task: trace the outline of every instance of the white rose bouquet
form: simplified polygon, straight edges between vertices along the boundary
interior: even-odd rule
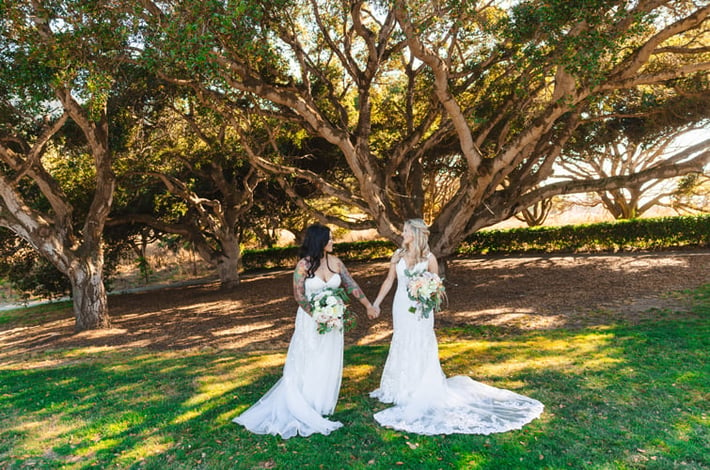
[[[347,305],[349,298],[344,288],[338,288],[326,288],[311,295],[309,299],[311,306],[311,314],[317,324],[317,331],[321,334],[325,334],[337,328],[341,332],[343,328],[350,329],[354,324],[354,315],[347,309]]]
[[[441,310],[441,306],[446,296],[443,280],[436,274],[427,271],[413,273],[405,272],[408,278],[407,290],[409,298],[416,302],[416,306],[409,307],[409,313],[418,314],[423,318],[428,318],[430,313],[435,313]]]

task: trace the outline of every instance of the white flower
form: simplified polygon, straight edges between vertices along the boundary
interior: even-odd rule
[[[346,306],[346,302],[349,300],[343,288],[326,288],[311,295],[309,300],[311,305],[311,314],[317,325],[317,329],[319,333],[324,334],[335,329],[342,331],[345,324],[350,325],[352,320]]]
[[[441,278],[436,274],[427,271],[410,273],[409,271],[404,271],[408,278],[407,289],[408,295],[411,300],[415,301],[415,306],[408,308],[411,313],[419,313],[420,317],[427,318],[431,312],[437,313],[440,310],[442,302],[446,296],[444,286]]]

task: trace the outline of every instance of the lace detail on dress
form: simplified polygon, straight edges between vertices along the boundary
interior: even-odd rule
[[[409,432],[428,435],[460,433],[469,434],[487,434],[505,432],[521,428],[534,419],[539,417],[545,407],[538,401],[507,390],[499,389],[477,382],[465,376],[456,376],[444,380],[443,393],[437,397],[430,393],[412,396],[409,402],[386,409],[375,414],[375,419],[382,425]]]
[[[336,405],[341,384],[343,360],[343,332],[336,329],[324,334],[317,333],[316,321],[299,306],[296,316],[295,328],[289,347],[281,379],[256,403],[233,421],[244,426],[253,433],[280,435],[284,440],[296,435],[307,436],[314,433],[328,434],[343,424],[323,417],[332,414]],[[305,284],[306,295],[318,291],[326,287],[336,288],[341,284],[340,276],[336,273],[326,282],[317,277],[306,279]]]
[[[422,318],[409,312],[409,307],[413,304],[406,292],[405,262],[401,259],[397,264],[397,288],[393,304],[393,335],[387,359],[383,371],[379,388],[369,395],[385,403],[392,403],[396,405],[374,414],[375,419],[382,425],[409,432],[428,435],[457,433],[474,434],[488,434],[518,429],[541,415],[544,407],[539,401],[505,390],[483,384],[464,376],[446,378],[441,368],[438,356],[438,346],[434,330],[434,314],[427,318]],[[410,271],[426,269],[426,260],[414,266]]]

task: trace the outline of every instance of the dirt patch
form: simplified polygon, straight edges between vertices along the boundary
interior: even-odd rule
[[[556,255],[489,257],[455,259],[450,263],[446,278],[449,305],[439,316],[436,325],[443,327],[468,325],[497,327],[501,333],[535,329],[576,328],[619,322],[634,322],[653,315],[660,311],[682,308],[687,299],[670,293],[710,283],[710,250],[669,252],[591,255]],[[278,271],[244,276],[240,287],[225,292],[213,281],[109,297],[112,329],[75,334],[70,311],[61,310],[49,321],[40,325],[0,325],[0,362],[18,360],[17,355],[36,354],[47,349],[74,347],[141,347],[154,349],[208,348],[246,350],[285,350],[293,330],[293,320],[296,308],[292,296],[291,271]],[[353,306],[358,315],[358,326],[346,335],[347,344],[367,344],[388,342],[391,332],[391,293],[384,303],[381,320],[369,321],[358,302]],[[387,270],[386,261],[349,265],[351,272],[369,297],[374,298]]]

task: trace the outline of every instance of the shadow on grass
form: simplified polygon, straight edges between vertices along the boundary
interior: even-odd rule
[[[264,394],[279,378],[286,353],[216,352],[212,350],[161,351],[88,347],[46,351],[0,369],[0,468],[87,468],[91,466],[129,468],[459,468],[499,469],[560,468],[707,468],[710,463],[703,447],[710,439],[707,415],[710,285],[696,292],[696,305],[690,312],[666,312],[661,321],[647,321],[631,325],[609,325],[577,330],[554,330],[496,336],[496,330],[456,330],[468,340],[441,343],[440,354],[446,375],[464,374],[483,382],[537,398],[547,406],[543,416],[520,430],[486,436],[475,435],[419,436],[378,427],[371,415],[385,406],[367,396],[377,386],[388,347],[383,345],[347,347],[341,399],[333,417],[346,425],[329,436],[318,435],[284,441],[278,437],[253,435],[230,421]]]
[[[199,446],[189,443],[203,432],[206,439],[222,416],[255,400],[259,391],[269,386],[280,372],[279,358],[266,360],[261,356],[233,358],[204,354],[153,354],[144,350],[131,353],[106,351],[92,352],[69,350],[46,354],[58,365],[35,367],[23,370],[0,370],[0,416],[2,420],[0,467],[26,465],[88,464],[95,463],[127,466],[170,448],[179,456],[191,454],[190,448]],[[214,390],[209,388],[214,377],[224,377]],[[241,377],[235,376],[234,371],[246,370],[251,371]],[[19,447],[22,453],[14,452]]]
[[[280,376],[284,353],[232,354],[198,351],[174,352],[94,350],[53,351],[36,358],[32,368],[0,370],[0,410],[2,421],[0,466],[14,469],[26,466],[80,468],[91,466],[129,468],[476,468],[705,468],[709,463],[702,446],[709,441],[705,398],[707,393],[708,327],[706,313],[698,312],[669,321],[571,331],[555,331],[441,344],[442,364],[447,375],[465,374],[491,385],[508,388],[539,399],[547,406],[544,415],[518,431],[491,435],[419,436],[378,427],[371,415],[385,406],[367,396],[377,385],[387,351],[387,346],[359,346],[347,348],[341,400],[333,417],[346,425],[331,435],[283,440],[277,437],[253,435],[230,421],[264,394]]]

